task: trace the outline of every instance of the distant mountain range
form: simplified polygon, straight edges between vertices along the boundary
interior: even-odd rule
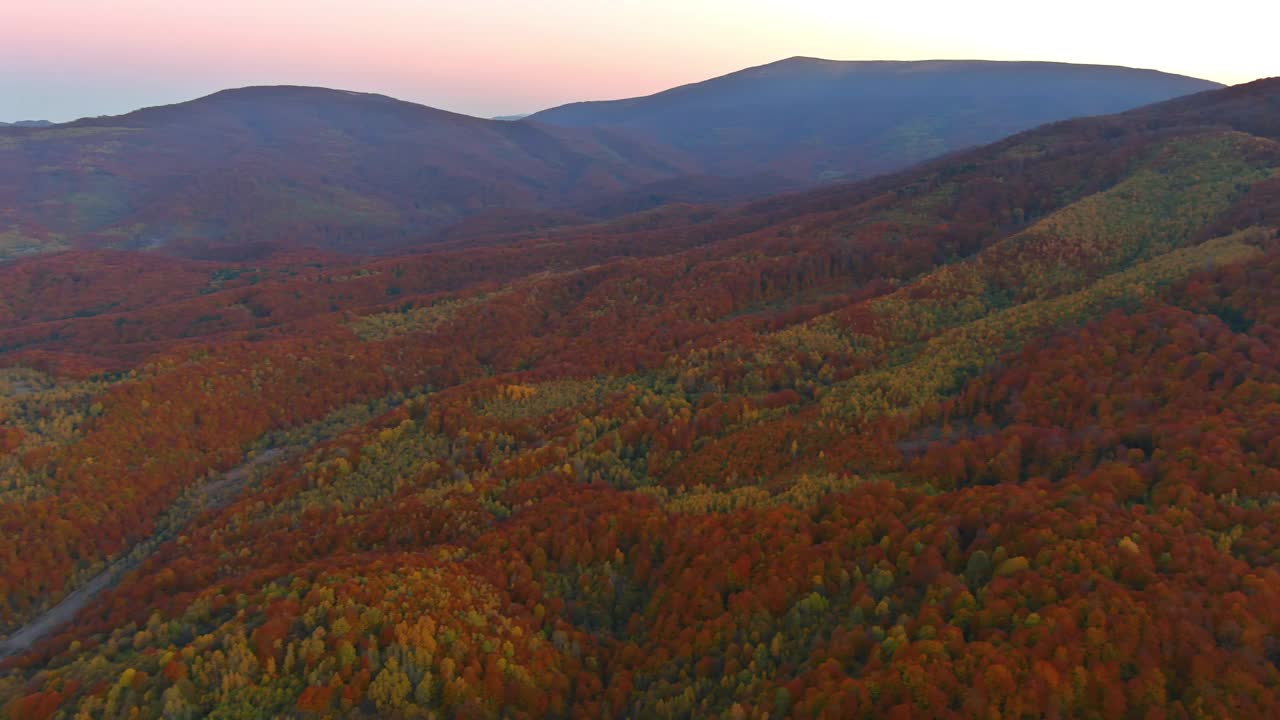
[[[1033,62],[947,61],[896,62],[846,62],[796,57],[640,98],[571,104],[533,114],[530,120],[569,127],[610,127],[630,131],[687,153],[709,174],[736,175],[767,172],[805,183],[858,179],[901,168],[954,150],[996,140],[1016,132],[1066,118],[1113,113],[1191,93],[1220,88],[1220,84],[1184,76],[1121,67]]]
[[[192,101],[42,128],[0,128],[0,258],[77,246],[157,248],[199,257],[213,248],[302,243],[344,251],[379,251],[472,235],[531,230],[615,216],[673,202],[721,203],[884,172],[1053,120],[1121,110],[1217,86],[1210,82],[1144,70],[1040,63],[945,62],[851,63],[795,58],[639,99],[564,106],[520,120],[484,120],[366,93],[291,86],[232,89]]]
[[[0,122],[0,127],[47,127],[55,124],[47,120],[23,120],[10,123],[8,122]]]
[[[145,109],[121,116],[84,119],[39,132],[11,127],[0,136],[0,207],[10,208],[19,221],[9,232],[40,233],[76,242],[140,248],[213,239],[226,243],[297,241],[342,248],[373,249],[404,241],[489,209],[561,207],[589,198],[697,172],[679,153],[613,130],[578,129],[477,119],[376,95],[306,87],[254,87],[225,91],[185,103]]]

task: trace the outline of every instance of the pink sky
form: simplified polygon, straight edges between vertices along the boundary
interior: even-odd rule
[[[383,93],[437,107],[484,116],[536,110],[569,101],[635,96],[794,55],[847,59],[969,58],[1054,60],[1149,67],[1231,83],[1280,74],[1271,36],[1280,12],[1254,0],[1219,0],[1212,16],[1179,12],[1177,3],[1079,0],[1066,6],[1010,0],[958,3],[953,0],[866,4],[844,0],[464,0],[365,0],[358,2],[331,0],[41,0],[7,4],[0,30],[0,120],[35,118],[63,120],[185,100],[224,88],[256,84],[307,84]]]

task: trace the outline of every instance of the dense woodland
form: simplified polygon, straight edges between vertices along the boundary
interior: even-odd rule
[[[0,639],[15,632],[112,563],[132,562],[122,579],[56,632],[0,663],[0,718],[499,717],[1040,717],[1133,718],[1270,717],[1280,710],[1280,83],[1266,80],[1122,115],[1060,123],[866,183],[763,200],[731,210],[675,205],[612,221],[367,261],[271,245],[250,260],[192,260],[117,250],[63,252],[0,264]]]

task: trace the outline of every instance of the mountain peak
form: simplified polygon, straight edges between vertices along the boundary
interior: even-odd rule
[[[257,85],[222,90],[184,102],[144,108],[119,116],[106,116],[79,120],[75,124],[94,126],[111,125],[145,127],[188,123],[247,122],[257,126],[275,124],[299,124],[303,127],[312,122],[337,123],[346,126],[360,126],[390,122],[400,124],[421,122],[425,118],[449,124],[491,122],[379,94],[313,86],[289,85]]]
[[[220,90],[192,101],[247,100],[261,101],[274,100],[325,99],[369,100],[374,101],[403,102],[384,95],[319,86],[293,85],[253,85]]]
[[[1224,87],[1220,84],[1191,77],[1156,70],[1117,65],[1073,63],[1037,60],[995,60],[952,58],[937,58],[913,60],[837,60],[811,56],[797,55],[739,71],[730,75],[777,69],[812,71],[822,70],[846,73],[864,73],[873,72],[896,73],[949,72],[970,71],[974,72],[1043,71],[1055,70],[1083,74],[1099,73],[1144,74],[1161,77],[1186,79],[1216,87]]]

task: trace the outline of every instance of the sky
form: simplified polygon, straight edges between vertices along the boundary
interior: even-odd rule
[[[1051,3],[1015,0],[394,0],[0,0],[0,121],[39,119],[62,121],[187,100],[226,88],[267,84],[315,85],[377,93],[478,116],[525,113],[572,101],[639,96],[796,55],[843,60],[979,59],[1079,62],[1150,68],[1232,84],[1280,74],[1274,34],[1280,23],[1280,3],[1264,0],[1216,0],[1210,3],[1175,0],[1077,0]]]

